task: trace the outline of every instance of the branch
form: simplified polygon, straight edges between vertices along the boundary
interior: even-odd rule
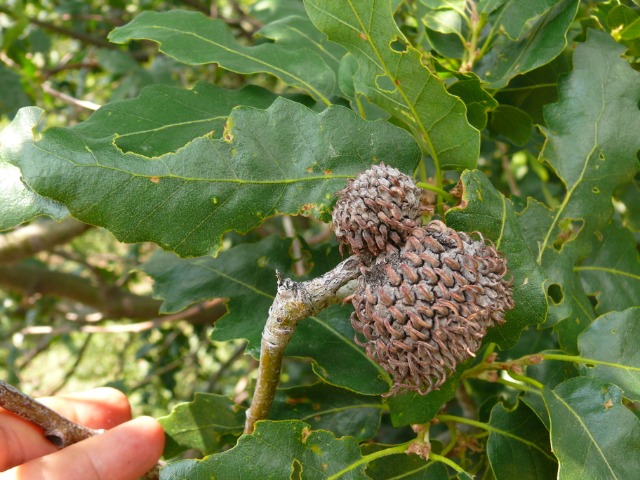
[[[47,407],[0,379],[0,407],[5,409],[41,428],[46,438],[59,448],[63,448],[88,438],[101,432],[97,430],[93,430],[75,423]]]
[[[67,217],[60,223],[53,220],[48,220],[32,223],[0,236],[0,264],[12,263],[31,256],[41,251],[49,250],[57,245],[66,243],[93,227],[71,217]]]
[[[36,326],[29,326],[22,329],[20,333],[24,335],[59,335],[75,332],[92,334],[95,333],[105,334],[122,333],[138,333],[150,330],[159,327],[164,323],[193,318],[199,320],[190,323],[197,323],[203,316],[208,323],[212,323],[223,315],[226,311],[224,305],[225,299],[218,298],[195,305],[181,312],[173,314],[160,316],[149,320],[127,324],[109,325],[73,325],[65,327],[54,327],[46,325]],[[206,312],[206,316],[201,315]]]
[[[0,287],[9,290],[21,292],[28,295],[36,293],[58,296],[78,302],[102,312],[104,316],[110,318],[151,319],[159,316],[159,311],[162,301],[148,296],[136,295],[116,287],[100,288],[93,285],[85,277],[49,270],[40,266],[21,263],[8,266],[0,266]],[[205,310],[196,314],[191,318],[210,322],[214,321],[227,311],[221,301],[215,305],[216,311]]]
[[[276,272],[278,283],[277,295],[269,311],[269,316],[262,334],[260,362],[257,381],[252,403],[246,414],[245,433],[251,433],[257,421],[267,418],[279,380],[284,351],[296,328],[299,321],[319,312],[330,305],[341,302],[355,287],[350,284],[343,288],[348,282],[357,278],[360,273],[360,260],[353,255],[342,262],[333,269],[320,277],[306,282],[295,282],[289,279],[283,279],[278,271]]]

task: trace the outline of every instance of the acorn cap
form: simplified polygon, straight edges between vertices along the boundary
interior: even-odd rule
[[[386,251],[390,247],[397,247],[401,246],[411,230],[422,224],[422,214],[424,210],[420,201],[422,191],[409,176],[392,167],[382,164],[375,165],[348,181],[346,188],[336,193],[340,197],[335,206],[332,214],[334,231],[341,245],[341,250],[348,245],[354,254],[366,257],[370,255],[376,256]]]
[[[504,312],[513,307],[511,282],[505,280],[506,261],[493,247],[482,239],[474,240],[467,234],[449,228],[439,221],[432,221],[425,227],[414,228],[407,236],[405,245],[377,257],[369,269],[365,269],[352,300],[355,311],[350,318],[356,333],[356,342],[365,347],[368,356],[383,367],[393,378],[394,384],[387,396],[408,390],[424,395],[441,386],[458,364],[475,355],[488,328],[504,322]]]

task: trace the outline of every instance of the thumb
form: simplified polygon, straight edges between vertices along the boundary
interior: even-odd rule
[[[62,478],[69,480],[135,480],[153,468],[161,455],[164,447],[164,433],[159,423],[151,417],[140,417],[98,435],[68,447],[55,453],[29,461],[0,475],[0,480],[50,480]]]

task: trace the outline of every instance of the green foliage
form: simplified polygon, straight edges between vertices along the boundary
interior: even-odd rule
[[[107,7],[69,1],[54,12],[44,6],[0,7],[3,23],[1,76],[9,87],[0,92],[0,231],[7,232],[40,216],[71,217],[101,228],[98,241],[67,246],[61,263],[54,255],[40,255],[40,266],[66,273],[82,264],[101,288],[124,288],[129,294],[151,283],[160,313],[184,315],[185,323],[136,336],[136,360],[152,366],[151,379],[113,378],[125,391],[143,392],[138,400],[161,418],[168,437],[163,478],[429,478],[543,479],[603,478],[632,479],[640,469],[640,357],[637,352],[640,290],[638,152],[640,148],[640,8],[635,2],[440,0],[390,1],[276,0],[260,2],[213,2],[218,18],[211,18],[208,2],[134,2],[125,14],[119,1],[108,5],[127,22],[114,21]],[[333,305],[300,322],[286,350],[285,365],[268,419],[260,420],[252,434],[242,434],[265,323],[278,288],[275,272],[298,281],[314,279],[335,267],[341,259],[327,224],[336,193],[358,172],[380,161],[413,175],[424,189],[432,214],[453,228],[481,235],[506,257],[516,303],[503,324],[489,331],[477,356],[458,366],[441,389],[424,396],[411,393],[386,398],[391,381],[354,340],[350,305]],[[16,280],[0,266],[0,335],[11,353],[0,357],[0,370],[19,376],[10,365],[18,356],[28,366],[14,333],[49,324],[49,315],[65,326],[62,312],[84,308],[47,297],[36,301],[12,292]],[[213,329],[188,321],[191,308],[220,298]],[[73,15],[93,15],[84,35],[73,37]],[[50,337],[81,357],[71,336]],[[91,117],[76,97],[103,104]],[[106,264],[91,258],[103,248],[116,260]],[[62,66],[57,64],[72,38],[75,50]],[[59,26],[47,30],[38,14]],[[194,452],[204,459],[181,459]]]

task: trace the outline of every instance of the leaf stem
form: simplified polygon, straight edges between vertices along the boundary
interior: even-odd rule
[[[443,189],[435,185],[425,182],[417,182],[417,186],[426,190],[432,191],[437,193],[444,198],[447,202],[454,202],[455,198]]]
[[[593,359],[578,356],[559,354],[542,353],[541,356],[546,360],[553,360],[570,362],[586,364],[601,365],[606,366],[617,368],[621,368],[627,370],[640,371],[640,367],[636,367],[629,365],[623,365],[615,363]]]
[[[430,453],[429,458],[434,461],[440,462],[450,467],[458,473],[466,473],[464,469],[457,464],[451,460],[443,456],[434,453]]]
[[[328,477],[327,480],[334,480],[351,471],[363,464],[367,464],[382,457],[405,453],[407,449],[414,441],[414,440],[395,446],[366,455],[357,461],[349,465],[338,472]]]

